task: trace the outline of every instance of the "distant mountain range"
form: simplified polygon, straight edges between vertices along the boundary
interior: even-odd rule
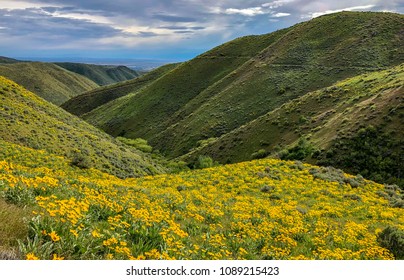
[[[120,66],[125,66],[136,71],[142,72],[145,71],[149,71],[163,65],[172,63],[177,61],[170,60],[148,59],[124,58],[97,58],[75,57],[65,57],[61,58],[55,57],[25,57],[18,60],[27,61],[37,61],[53,63],[62,63],[67,62],[81,64],[103,65]]]
[[[54,63],[32,62],[26,62],[4,57],[0,57],[0,75],[4,76],[24,86],[28,89],[34,92],[45,99],[57,105],[59,105],[67,100],[84,92],[96,88],[101,85],[106,85],[135,78],[141,74],[124,66],[110,66],[86,64],[74,63]]]

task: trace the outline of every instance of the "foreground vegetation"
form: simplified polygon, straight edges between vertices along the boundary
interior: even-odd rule
[[[392,186],[385,186],[365,180],[360,176],[352,176],[331,168],[321,168],[298,162],[266,159],[187,172],[122,180],[94,169],[81,169],[71,166],[68,160],[62,157],[0,141],[0,193],[6,203],[31,208],[27,240],[17,235],[21,256],[30,259],[247,259],[387,259],[400,258],[400,239],[392,238],[404,230],[404,209],[393,205],[391,199],[398,201],[403,198],[399,188]]]

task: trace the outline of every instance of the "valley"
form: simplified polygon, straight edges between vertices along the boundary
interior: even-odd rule
[[[404,145],[403,141],[404,91],[404,15],[381,12],[339,12],[322,16],[267,34],[241,37],[218,46],[185,62],[168,64],[141,74],[123,66],[104,66],[92,64],[31,62],[0,56],[0,259],[175,260],[404,260]]]

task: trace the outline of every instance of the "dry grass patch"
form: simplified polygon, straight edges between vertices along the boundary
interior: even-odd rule
[[[0,259],[19,259],[18,245],[17,240],[20,239],[25,240],[28,233],[28,229],[27,225],[24,221],[24,217],[26,217],[29,215],[29,211],[25,207],[24,209],[11,204],[6,203],[3,199],[0,199]]]

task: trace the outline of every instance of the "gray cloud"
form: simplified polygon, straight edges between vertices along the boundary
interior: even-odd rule
[[[139,34],[140,37],[152,37],[159,36],[159,34],[152,32],[150,32],[140,31]]]
[[[326,0],[209,0],[112,0],[0,0],[7,3],[7,9],[2,9],[0,3],[0,33],[2,37],[0,49],[13,53],[13,46],[39,52],[46,44],[46,49],[72,48],[85,51],[93,51],[106,48],[115,49],[119,46],[128,53],[152,49],[155,54],[157,49],[161,52],[174,53],[180,48],[193,49],[195,53],[208,49],[224,42],[243,35],[268,33],[323,13],[363,6],[363,10],[404,12],[404,2],[397,0],[386,1],[380,0],[357,0],[353,5],[351,0],[330,1]],[[185,34],[193,40],[184,44]],[[33,3],[31,6],[25,3]],[[23,2],[26,4],[16,5]]]
[[[178,30],[180,31],[175,31],[175,33],[180,34],[193,34],[194,32],[195,31],[183,30]]]
[[[171,15],[161,14],[157,14],[152,16],[152,18],[167,22],[185,22],[183,23],[190,22],[197,22],[197,18],[187,17]]]
[[[3,26],[7,28],[4,34],[11,36],[28,36],[46,40],[53,37],[60,37],[62,36],[73,40],[79,38],[88,38],[111,37],[123,33],[121,31],[106,25],[102,25],[82,20],[59,17],[54,17],[44,13],[43,10],[35,9],[15,10],[9,11],[2,9],[0,12],[0,26]]]
[[[180,26],[176,25],[174,26],[159,26],[158,28],[162,29],[175,30],[202,30],[206,29],[206,27],[200,26],[189,26],[191,27],[184,26]]]

